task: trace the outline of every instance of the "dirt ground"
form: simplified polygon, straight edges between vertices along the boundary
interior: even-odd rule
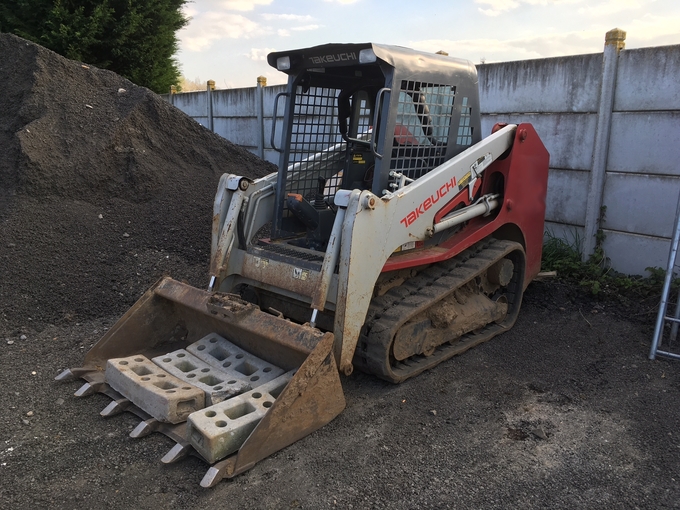
[[[359,372],[343,380],[348,408],[326,427],[259,463],[250,471],[209,490],[198,486],[207,466],[193,457],[167,467],[158,460],[172,447],[172,442],[158,433],[138,440],[127,437],[138,421],[128,413],[105,419],[97,414],[109,401],[101,394],[79,399],[72,396],[80,382],[58,383],[52,379],[64,368],[79,365],[86,350],[116,318],[112,317],[62,327],[48,326],[39,332],[24,328],[25,339],[6,331],[0,350],[0,419],[4,425],[0,437],[0,507],[5,508],[80,508],[100,504],[105,508],[206,508],[213,505],[232,508],[667,508],[680,506],[680,393],[677,362],[647,360],[651,325],[625,319],[612,304],[585,301],[573,288],[557,283],[533,283],[528,290],[518,322],[511,331],[403,384],[394,386]]]
[[[110,73],[67,60],[14,36],[0,34],[0,249],[0,469],[0,509],[71,508],[355,508],[663,508],[680,506],[680,389],[677,362],[646,360],[652,332],[651,320],[641,321],[637,310],[586,298],[575,288],[554,281],[530,284],[516,326],[509,332],[397,387],[360,373],[342,379],[348,408],[326,427],[259,463],[250,471],[207,491],[198,485],[208,466],[193,457],[166,467],[159,460],[174,444],[159,433],[135,441],[127,436],[138,421],[128,413],[105,419],[98,414],[109,402],[102,394],[80,399],[72,396],[81,383],[53,381],[64,368],[80,366],[86,351],[148,287],[164,273],[200,286],[206,285],[213,195],[220,175],[225,171],[256,177],[272,169],[246,151],[214,135],[148,91]]]

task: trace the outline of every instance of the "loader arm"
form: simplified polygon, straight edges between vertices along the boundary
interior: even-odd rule
[[[375,283],[385,264],[395,250],[405,243],[425,240],[435,228],[434,216],[450,198],[474,184],[473,179],[482,174],[485,168],[502,155],[512,146],[516,129],[516,125],[509,125],[448,161],[426,175],[402,188],[386,195],[380,199],[368,191],[338,192],[335,203],[341,207],[346,205],[342,234],[335,319],[336,356],[341,371],[347,375],[352,372],[352,360],[361,328],[364,322]],[[459,184],[470,174],[467,184]]]

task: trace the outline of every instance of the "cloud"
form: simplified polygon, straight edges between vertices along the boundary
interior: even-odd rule
[[[270,5],[274,0],[221,0],[219,3],[221,7],[227,10],[240,11],[253,11],[256,5]]]
[[[641,8],[650,3],[649,1],[633,0],[609,0],[601,3],[591,4],[578,9],[578,13],[594,17],[599,17],[614,14],[622,11]]]
[[[502,13],[516,8],[520,5],[519,1],[515,0],[475,0],[475,4],[487,5],[491,8],[485,9],[479,8],[479,11],[486,15],[491,16],[497,16]]]
[[[322,27],[323,26],[315,24],[311,24],[309,25],[293,27],[292,26],[291,30],[296,31],[307,31],[316,30]]]
[[[633,46],[637,46],[638,40],[646,46],[651,45],[677,44],[678,34],[680,23],[680,15],[670,16],[661,16],[649,14],[644,14],[643,16],[627,24],[623,29],[627,31],[627,43],[630,42]]]
[[[208,49],[217,41],[223,39],[234,39],[247,38],[259,29],[258,24],[241,15],[213,11],[211,12],[199,13],[195,15],[189,25],[178,33],[182,49],[197,52]]]
[[[361,0],[323,0],[327,3],[337,3],[345,5],[352,4],[357,2]]]
[[[438,39],[415,41],[409,43],[412,47],[425,51],[435,52],[439,50],[447,51],[451,57],[465,58],[477,63],[483,58],[486,63],[570,55],[584,53],[595,53],[603,50],[604,40],[604,31],[594,30],[553,34],[506,40],[487,38],[482,39],[452,40]]]
[[[186,3],[182,7],[182,11],[185,16],[192,18],[200,12],[191,4]]]
[[[313,17],[309,15],[285,14],[264,13],[262,16],[264,20],[271,21],[280,20],[302,22],[306,22],[313,21]]]
[[[586,0],[474,0],[476,4],[489,6],[488,9],[479,8],[478,10],[482,13],[488,16],[494,17],[506,12],[513,10],[519,7],[523,4],[532,5],[538,5],[542,6],[553,5],[574,4],[583,2]],[[622,0],[624,2],[631,0]]]
[[[286,29],[278,29],[277,31],[277,35],[281,37],[289,37],[290,35],[290,31]]]
[[[599,53],[603,51],[606,32],[614,28],[606,15],[601,21],[594,19],[587,28],[566,32],[544,29],[545,33],[510,39],[485,38],[456,40],[450,39],[433,39],[410,41],[405,45],[425,51],[434,52],[441,50],[447,51],[453,57],[465,58],[477,63],[483,58],[487,63],[592,53]],[[627,21],[619,27],[627,32],[626,47],[630,49],[635,48],[677,44],[680,24],[680,14],[670,15],[658,15],[646,13]],[[618,0],[632,5],[632,0]]]
[[[277,51],[273,48],[251,48],[249,53],[243,55],[254,61],[266,61],[267,55],[272,52]]]

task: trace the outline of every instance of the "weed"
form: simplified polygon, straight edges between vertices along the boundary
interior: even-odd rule
[[[579,286],[593,296],[604,297],[611,297],[623,302],[634,303],[648,300],[652,302],[660,297],[665,275],[665,270],[657,267],[648,267],[649,276],[627,275],[617,272],[612,269],[603,247],[605,235],[598,229],[596,248],[586,262],[582,261],[581,243],[577,232],[569,234],[570,241],[556,236],[552,231],[546,231],[541,268],[544,271],[557,271],[559,279]],[[680,278],[674,278],[673,283],[673,289],[677,290],[680,286]]]

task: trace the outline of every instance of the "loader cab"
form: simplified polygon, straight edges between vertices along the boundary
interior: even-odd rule
[[[295,244],[314,250],[324,250],[332,227],[336,209],[333,199],[337,189],[354,189],[369,190],[379,197],[385,196],[411,181],[419,178],[481,139],[477,76],[475,67],[468,61],[392,46],[367,44],[331,44],[305,49],[272,53],[267,56],[269,64],[289,75],[287,90],[275,98],[275,114],[284,105],[283,120],[272,133],[272,144],[280,153],[279,168],[271,239],[296,239]]]

